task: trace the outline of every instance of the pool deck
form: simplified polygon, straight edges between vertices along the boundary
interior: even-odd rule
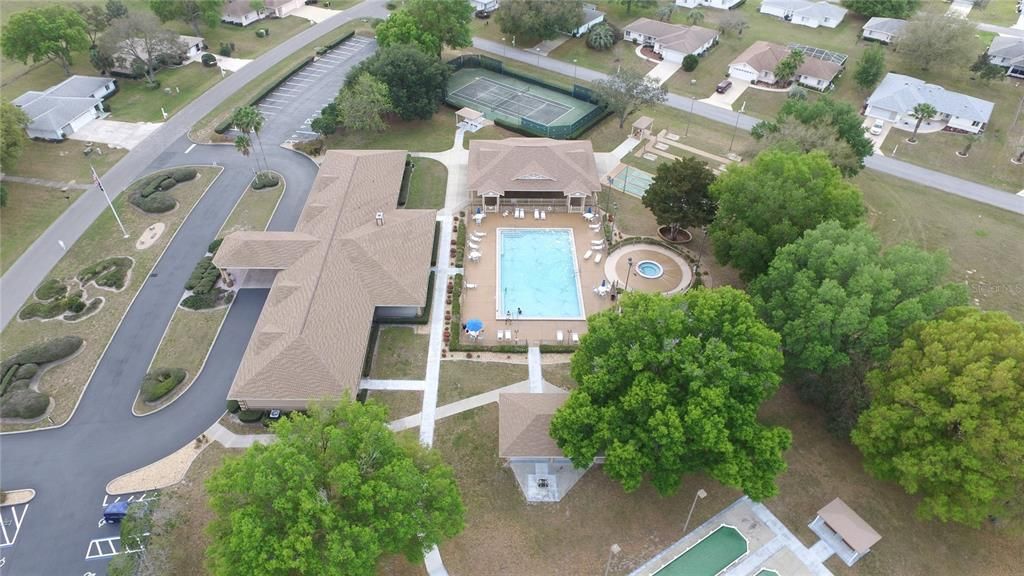
[[[762,504],[754,502],[747,497],[742,497],[683,537],[633,572],[629,576],[653,576],[662,568],[722,525],[729,525],[740,531],[748,542],[748,552],[719,574],[722,576],[753,576],[765,569],[773,570],[786,576],[833,576],[822,563],[830,554],[823,554],[818,545],[808,548]]]
[[[482,256],[479,262],[473,262],[466,258],[464,266],[464,283],[475,284],[476,288],[464,289],[461,313],[462,319],[478,318],[484,321],[485,329],[477,342],[488,345],[498,344],[497,330],[511,330],[521,344],[528,341],[529,345],[571,343],[570,332],[586,333],[587,320],[513,320],[509,323],[495,317],[504,315],[497,310],[497,269],[499,258],[497,247],[497,228],[539,229],[544,228],[567,228],[572,229],[585,317],[615,305],[608,296],[600,297],[593,290],[604,280],[611,280],[605,276],[604,260],[607,256],[607,246],[602,252],[602,264],[595,264],[594,257],[584,260],[583,256],[590,247],[590,241],[603,239],[602,233],[590,230],[587,221],[578,213],[547,213],[544,221],[534,219],[532,208],[525,219],[514,219],[511,215],[504,217],[499,213],[490,213],[479,226],[470,219],[467,223],[467,239],[473,231],[481,231],[487,234],[479,244]],[[555,337],[560,329],[565,340],[559,343]]]

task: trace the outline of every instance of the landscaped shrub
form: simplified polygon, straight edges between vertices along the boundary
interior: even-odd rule
[[[246,423],[254,423],[259,421],[263,418],[264,412],[263,410],[243,410],[238,412],[237,416],[240,421]]]
[[[51,278],[42,283],[37,289],[35,293],[36,298],[44,301],[62,297],[67,293],[67,287],[61,279]]]
[[[279,184],[279,179],[276,174],[269,172],[260,172],[255,178],[252,183],[253,190],[258,190],[275,187]]]
[[[193,294],[183,299],[180,306],[193,310],[200,310],[213,308],[221,304],[229,304],[234,294],[222,289],[216,289],[215,291],[201,294]]]
[[[268,34],[266,29],[257,29],[255,32],[257,37],[260,38],[264,38],[269,35]]]
[[[192,180],[198,175],[196,168],[186,167],[176,169],[171,172],[171,177],[179,183]]]
[[[172,177],[167,177],[159,182],[158,189],[161,191],[167,191],[173,188],[178,182]]]
[[[11,391],[0,398],[0,417],[7,418],[19,418],[28,419],[40,417],[44,414],[49,406],[50,398],[45,395],[26,388]]]
[[[31,379],[39,372],[39,365],[34,363],[26,363],[17,368],[14,374],[14,379],[20,380],[23,379]]]
[[[692,54],[687,54],[684,58],[682,62],[682,69],[687,72],[691,72],[696,69],[699,63],[699,59],[696,55]]]
[[[215,255],[217,251],[223,242],[223,238],[219,238],[211,242],[208,246],[208,252]]]
[[[227,400],[227,411],[232,414],[235,414],[239,412],[240,408],[239,402],[235,400]]]
[[[294,148],[299,151],[310,156],[318,156],[323,152],[324,144],[323,140],[319,139],[315,139],[317,140],[305,141],[294,144]]]
[[[177,202],[169,194],[161,193],[145,197],[138,193],[134,193],[129,199],[130,203],[145,212],[154,214],[168,212],[172,210],[177,206]]]
[[[33,302],[28,304],[22,308],[18,315],[19,319],[24,320],[37,319],[51,319],[61,315],[66,311],[64,300],[56,300],[45,302]]]
[[[10,384],[12,383],[19,369],[18,365],[12,365],[7,367],[3,373],[2,378],[0,378],[0,396],[6,393]]]
[[[78,296],[73,296],[65,299],[65,306],[68,311],[75,314],[82,312],[86,307],[86,303]]]
[[[616,40],[615,32],[611,27],[606,24],[599,24],[591,29],[586,38],[586,43],[590,48],[601,51],[605,51],[612,48]]]
[[[93,282],[98,286],[110,288],[117,290],[124,288],[128,273],[133,265],[133,259],[126,257],[112,257],[96,263],[80,271],[77,277],[83,285]]]
[[[186,376],[185,370],[178,368],[160,368],[150,372],[145,376],[141,385],[141,393],[142,397],[145,402],[153,402],[165,396],[184,380]]]
[[[220,55],[226,57],[230,57],[232,53],[232,45],[222,42],[221,41],[218,51]]]
[[[204,294],[210,292],[219,276],[219,271],[212,262],[212,257],[205,257],[197,263],[185,285],[185,290],[190,290],[197,294]]]
[[[92,314],[99,309],[105,299],[97,297],[89,301],[82,310],[75,312],[65,314],[62,318],[66,321],[76,321],[84,318]]]
[[[0,207],[5,207],[7,204],[8,191],[4,186],[0,185]]]
[[[59,360],[74,354],[81,347],[83,340],[77,336],[64,336],[51,339],[23,350],[4,360],[0,367],[0,373],[5,372],[9,366],[27,364],[42,364]]]

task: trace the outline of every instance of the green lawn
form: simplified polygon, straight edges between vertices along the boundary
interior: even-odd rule
[[[574,389],[577,385],[576,381],[572,377],[570,371],[570,364],[568,362],[559,364],[546,364],[542,366],[542,371],[543,379],[548,382],[563,389],[568,390]]]
[[[127,202],[129,194],[123,193],[113,201],[129,234],[128,240],[123,238],[109,210],[104,210],[51,271],[51,277],[70,278],[86,267],[108,257],[129,256],[135,260],[126,287],[118,293],[92,286],[88,289],[89,296],[103,296],[105,300],[101,308],[89,317],[73,324],[60,321],[10,322],[0,335],[5,355],[46,339],[66,335],[78,335],[87,342],[82,351],[73,358],[46,371],[40,380],[39,389],[55,400],[51,414],[52,422],[61,425],[69,417],[100,356],[132,300],[143,284],[160,255],[189,212],[220,172],[219,168],[201,167],[197,179],[177,185],[170,193],[179,203],[173,211],[157,215],[144,213]],[[135,242],[145,229],[157,222],[165,223],[166,229],[153,245],[143,250],[135,249]],[[6,425],[7,430],[32,428],[51,424],[44,420],[36,425]]]
[[[416,414],[420,412],[422,408],[422,400],[423,392],[416,390],[371,390],[367,392],[367,400],[377,401],[387,407],[390,420],[395,420]]]
[[[381,326],[377,340],[376,349],[370,373],[370,378],[379,379],[424,379],[426,374],[426,364],[429,341],[429,334],[417,334],[414,328],[405,326]]]
[[[256,58],[293,35],[311,26],[310,21],[294,16],[289,16],[282,19],[265,19],[245,27],[236,26],[223,23],[212,29],[201,28],[201,35],[205,40],[209,51],[218,56],[221,43],[234,43],[236,49],[230,56],[234,58],[251,59]],[[191,26],[185,22],[173,21],[165,24],[166,27],[180,34],[195,35]],[[256,37],[256,29],[267,28],[271,34],[263,38]]]
[[[439,209],[444,207],[446,194],[447,172],[445,165],[438,161],[426,158],[413,158],[415,167],[410,182],[410,191],[405,207],[410,209],[421,208]]]
[[[607,73],[613,73],[620,67],[638,70],[645,73],[654,68],[655,64],[639,58],[635,55],[635,45],[629,42],[622,41],[616,42],[611,50],[602,52],[589,48],[586,44],[585,36],[568,40],[552,52],[549,56],[567,62],[575,62],[580,68],[587,68]]]
[[[274,187],[260,190],[250,188],[245,192],[223,224],[216,237],[221,238],[233,232],[247,230],[265,230],[284,192],[287,182]]]
[[[442,363],[439,377],[438,402],[439,406],[529,379],[528,378],[528,367],[524,364],[511,364],[496,362],[484,362],[460,360],[447,360]]]
[[[4,273],[17,259],[43,232],[61,214],[81,195],[82,191],[77,189],[69,189],[66,193],[59,190],[12,182],[4,182],[3,186],[8,192],[7,204],[0,210],[0,274]]]
[[[1015,9],[1016,3],[1014,0],[990,0],[982,6],[977,5],[972,9],[968,17],[969,20],[978,22],[1009,27],[1018,21],[1018,14]]]
[[[1015,214],[872,171],[864,171],[852,181],[862,190],[873,228],[886,243],[910,242],[926,249],[948,252],[951,260],[950,281],[967,282],[976,304],[985,309],[1006,311],[1024,321],[1024,301],[1021,282],[1024,277],[1024,260],[1021,256],[1021,240],[1024,236],[1024,219]]]
[[[98,146],[99,150],[85,157],[84,151],[86,147],[85,142],[70,139],[59,142],[48,142],[29,140],[16,165],[8,173],[12,175],[37,178],[63,182],[74,181],[81,184],[88,184],[92,181],[90,164],[95,168],[98,174],[102,175],[121,159],[128,152],[123,149],[112,149],[105,145]]]
[[[109,119],[128,122],[163,122],[162,110],[171,116],[222,79],[220,69],[216,67],[205,67],[199,62],[176,68],[165,69],[158,72],[156,76],[161,85],[155,89],[147,86],[145,80],[118,79],[119,91],[107,101],[111,111]]]
[[[346,132],[340,129],[336,133],[325,138],[326,149],[398,149],[416,152],[440,152],[452,147],[456,128],[454,110],[446,106],[442,105],[432,117],[426,120],[405,121],[393,119],[386,130],[380,133],[360,132]]]

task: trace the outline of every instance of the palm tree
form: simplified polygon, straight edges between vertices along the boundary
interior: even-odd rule
[[[923,102],[914,106],[911,115],[917,119],[917,121],[912,135],[908,142],[913,143],[917,142],[916,136],[921,125],[925,120],[929,120],[938,114],[937,108],[928,103]]]
[[[248,158],[252,150],[251,140],[247,134],[241,134],[235,137],[234,144],[236,150],[240,152],[244,157]],[[254,177],[258,177],[259,171],[254,168]],[[257,162],[257,168],[258,166],[258,160]]]
[[[705,18],[704,14],[701,10],[693,9],[686,16],[687,21],[692,25],[697,25],[703,22]]]
[[[974,144],[981,139],[981,134],[969,134],[964,138],[966,138],[966,142],[965,146],[962,150],[957,152],[957,155],[961,157],[968,157],[970,151]]]
[[[266,157],[259,134],[264,124],[264,118],[257,108],[253,106],[245,106],[236,110],[233,116],[233,124],[246,135],[251,133],[255,135],[263,160],[264,166],[269,170],[269,164]]]
[[[663,7],[658,10],[658,17],[660,21],[666,22],[670,22],[673,15],[676,7],[674,3],[671,3]]]

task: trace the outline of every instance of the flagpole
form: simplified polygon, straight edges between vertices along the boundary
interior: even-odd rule
[[[110,198],[102,184],[100,179],[94,168],[90,162],[90,166],[92,173],[94,182],[103,194],[120,228],[123,234],[123,238],[128,238],[129,236],[125,228],[114,207]]]

